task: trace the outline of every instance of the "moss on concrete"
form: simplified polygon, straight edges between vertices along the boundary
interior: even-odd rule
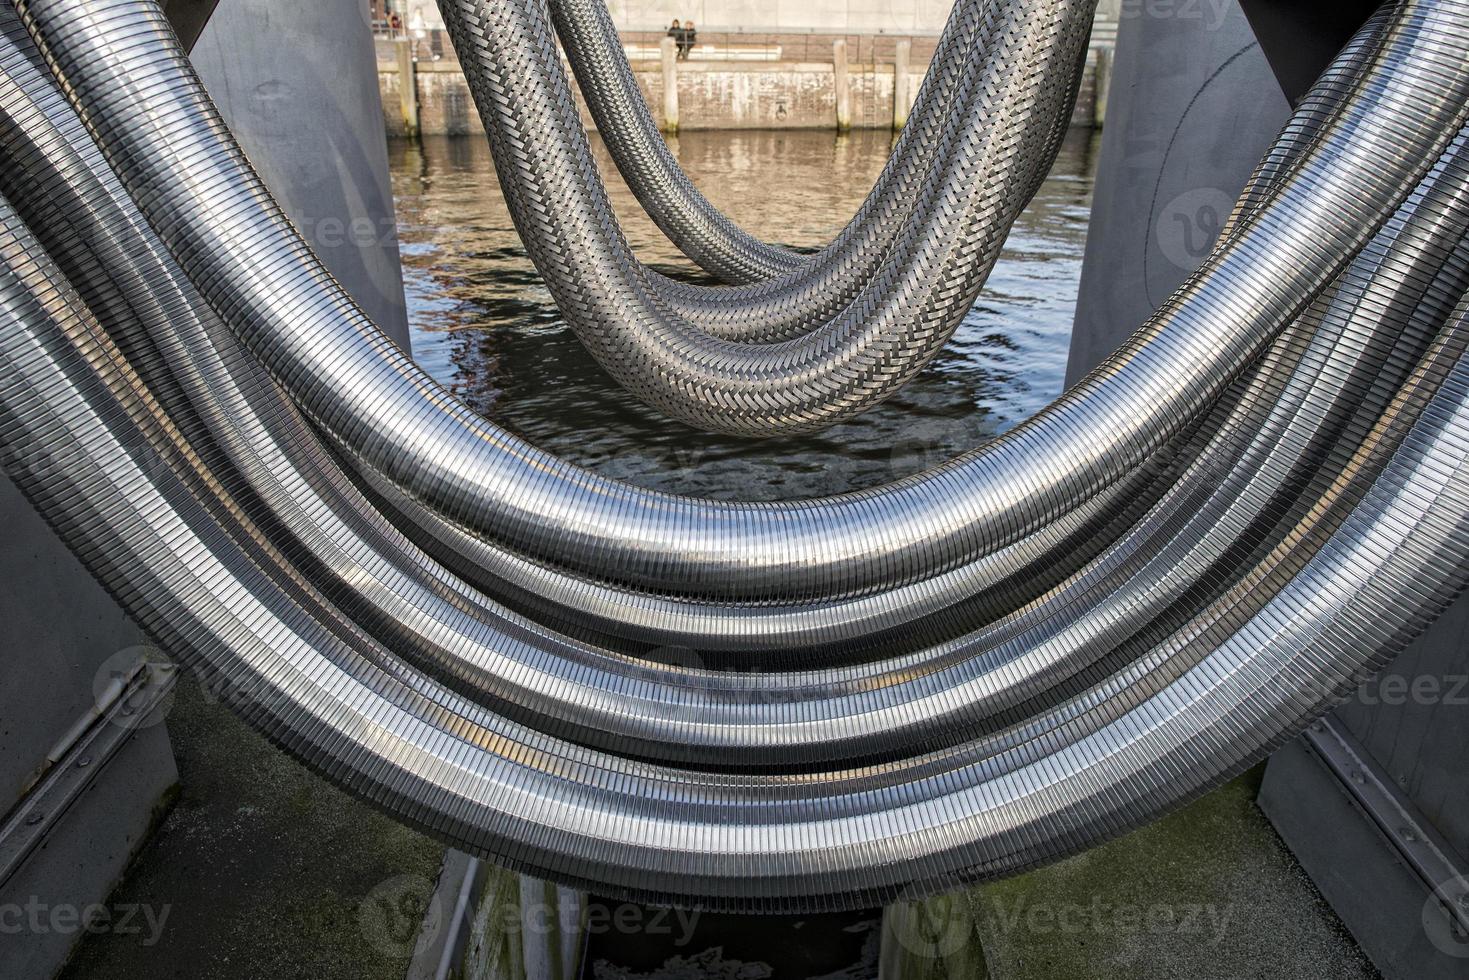
[[[194,980],[307,977],[317,980],[399,980],[404,975],[444,847],[354,800],[281,753],[216,702],[191,675],[183,675],[167,721],[182,781],[178,800],[111,899],[113,903],[145,903],[166,917],[159,942],[148,946],[147,935],[101,935],[84,938],[63,975],[71,980],[179,977]]]
[[[1001,980],[1198,978],[1293,977],[1373,978],[1375,973],[1254,804],[1258,779],[1253,775],[1235,781],[1165,819],[1108,844],[1036,872],[973,890],[968,897],[992,976]]]

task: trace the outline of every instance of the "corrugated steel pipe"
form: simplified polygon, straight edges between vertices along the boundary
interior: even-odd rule
[[[555,461],[467,412],[409,364],[323,272],[248,167],[179,53],[154,0],[21,0],[17,10],[63,88],[39,74],[13,22],[0,53],[0,335],[0,440],[8,473],[94,573],[161,644],[226,686],[233,707],[280,745],[351,791],[463,848],[532,874],[637,899],[742,910],[848,908],[1032,867],[1138,825],[1238,772],[1318,716],[1413,637],[1469,579],[1469,119],[1469,1],[1403,0],[1344,54],[1259,171],[1218,252],[1133,341],[1077,390],[995,445],[885,490],[800,504],[727,505],[637,491]],[[759,617],[856,643],[917,623],[911,649],[796,671],[729,672],[648,660],[596,639],[642,595],[648,622],[729,651],[761,652]],[[586,582],[588,609],[564,608],[555,627],[502,605],[473,550],[518,563],[561,588]],[[1063,542],[1090,528],[1102,541],[1086,555],[1057,563]],[[927,607],[919,587],[947,588],[954,602]],[[435,553],[448,542],[469,558],[446,569]],[[374,486],[367,496],[336,464],[341,457]],[[386,499],[411,533],[423,550],[376,509]],[[1005,593],[954,611],[982,594],[985,574]]]

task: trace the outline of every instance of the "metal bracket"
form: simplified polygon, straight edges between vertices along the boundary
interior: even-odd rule
[[[1305,744],[1333,774],[1357,805],[1370,818],[1407,867],[1422,879],[1428,891],[1437,896],[1454,925],[1465,934],[1469,934],[1469,870],[1462,866],[1454,847],[1422,816],[1412,801],[1387,777],[1365,749],[1343,725],[1329,717],[1312,724],[1303,735]]]
[[[159,707],[176,682],[177,668],[171,664],[162,664],[141,659],[117,690],[108,690],[83,721],[86,727],[71,732],[48,758],[49,765],[41,774],[25,797],[0,821],[0,887],[9,880],[110,761]]]

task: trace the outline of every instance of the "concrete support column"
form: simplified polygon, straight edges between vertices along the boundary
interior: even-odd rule
[[[1278,88],[1269,84],[1270,69],[1241,11],[1232,3],[1216,19],[1133,15],[1123,10],[1115,54],[1116,99],[1107,112],[1066,381],[1073,384],[1122,344],[1202,262],[1252,170],[1289,115],[1289,106]]]
[[[852,125],[852,117],[847,49],[846,41],[838,38],[833,45],[833,63],[836,116],[836,128],[839,133],[849,132]]]
[[[663,120],[662,129],[666,134],[677,135],[679,128],[678,65],[676,40],[671,37],[664,37],[660,43],[660,51],[663,94]]]
[[[894,104],[893,127],[894,131],[901,131],[906,125],[912,103],[910,74],[911,68],[911,41],[905,39],[897,42],[894,67]]]
[[[399,76],[399,87],[400,107],[404,125],[405,136],[410,140],[419,138],[420,132],[419,107],[417,84],[416,61],[413,55],[413,41],[405,36],[394,39],[394,45]]]
[[[264,182],[332,274],[387,334],[407,350],[409,341],[375,49],[366,0],[314,0],[308,3],[282,3],[277,0],[221,0],[193,51],[192,60],[210,94]]]
[[[153,713],[123,717],[108,705],[132,706],[113,679],[133,677],[133,668],[152,651],[143,632],[130,621],[23,497],[7,470],[0,478],[0,511],[6,531],[0,538],[0,621],[6,624],[0,647],[0,839],[0,907],[10,914],[0,925],[0,977],[28,978],[56,976],[85,929],[51,927],[50,909],[78,912],[104,902],[165,809],[178,777],[165,727]],[[43,920],[28,919],[24,909],[47,909]],[[64,783],[89,779],[69,797]],[[97,742],[119,742],[110,753],[98,752]]]

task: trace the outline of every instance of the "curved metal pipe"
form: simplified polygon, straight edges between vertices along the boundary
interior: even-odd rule
[[[960,0],[953,7],[905,127],[872,191],[841,233],[815,256],[807,257],[756,240],[710,204],[679,166],[654,121],[627,60],[618,30],[602,0],[551,0],[550,9],[557,33],[601,137],[626,182],[647,213],[675,245],[706,271],[730,283],[754,283],[799,273],[802,289],[781,288],[783,301],[752,310],[749,302],[771,291],[709,291],[655,278],[654,284],[677,312],[723,339],[768,342],[798,336],[838,312],[852,285],[868,279],[897,230],[898,219],[911,210],[920,176],[932,172],[933,156],[944,130],[963,122],[960,111],[972,101],[974,70],[990,53],[975,46],[980,18],[993,16],[997,0]],[[1051,145],[1040,152],[1042,178],[1069,125],[1069,117],[1055,121]],[[829,278],[838,263],[861,263],[840,279]],[[1079,86],[1085,50],[1072,73],[1071,87]],[[1065,103],[1075,103],[1074,90]]]
[[[1237,768],[1331,703],[1341,684],[1407,640],[1462,584],[1469,565],[1443,562],[1469,549],[1469,363],[1463,362],[1464,308],[1326,498],[1254,572],[1252,589],[1229,594],[1112,683],[1029,727],[1028,739],[990,738],[894,766],[801,779],[678,773],[588,753],[508,727],[421,682],[406,687],[359,636],[328,630],[276,591],[257,565],[235,561],[238,545],[190,492],[173,491],[178,464],[149,469],[125,452],[127,423],[149,420],[111,397],[131,390],[125,377],[100,390],[93,364],[109,362],[105,347],[6,209],[0,251],[9,258],[0,293],[6,311],[0,349],[9,367],[0,383],[9,458],[48,464],[17,474],[23,488],[147,623],[239,683],[270,696],[249,706],[252,720],[355,791],[474,849],[555,878],[601,882],[619,893],[751,908],[790,899],[796,907],[871,902],[914,880],[933,888],[960,876],[1001,874],[1079,847],[1076,816],[1095,834],[1116,833]],[[122,487],[75,493],[100,463]],[[1152,673],[1163,683],[1152,697],[1124,696]],[[1439,591],[1419,592],[1424,573],[1452,570]],[[53,436],[65,430],[88,436],[76,446],[59,444]],[[1232,616],[1239,622],[1217,638],[1207,631]],[[1326,691],[1304,685],[1321,676],[1332,682]],[[107,520],[76,520],[78,506]]]
[[[1230,338],[1266,357],[1246,378],[1169,379],[1228,395],[1177,423],[1173,438],[1195,429],[1146,512],[1124,516],[1116,543],[947,661],[930,649],[896,662],[831,671],[846,687],[822,692],[806,676],[743,678],[632,663],[619,689],[615,656],[544,633],[520,652],[497,646],[514,617],[502,615],[477,635],[469,624],[493,607],[394,533],[344,481],[261,375],[204,316],[170,322],[169,307],[202,308],[120,191],[126,185],[184,271],[233,328],[275,303],[309,310],[330,285],[272,276],[292,263],[253,267],[258,279],[222,285],[204,274],[229,257],[158,217],[194,192],[168,159],[88,119],[126,179],[114,183],[91,150],[52,147],[53,135],[78,135],[54,99],[27,104],[27,86],[0,85],[7,120],[0,146],[37,167],[0,176],[8,190],[48,189],[23,203],[108,322],[101,325],[7,202],[0,201],[0,445],[18,485],[147,630],[246,696],[234,705],[272,738],[353,791],[459,845],[533,873],[639,898],[743,909],[868,905],[900,891],[1013,872],[1131,827],[1235,772],[1296,730],[1412,637],[1469,579],[1469,299],[1447,306],[1469,278],[1464,120],[1441,103],[1465,85],[1469,3],[1407,0],[1303,154],[1288,153],[1209,271],[1172,301],[1178,329],[1297,297],[1287,285],[1244,275],[1244,244],[1279,230],[1281,251],[1321,277],[1286,318],[1284,334]],[[578,728],[626,692],[648,740],[676,736],[708,748],[719,769],[688,769],[628,758]],[[1161,380],[1180,337],[1161,331],[1162,347],[1133,347],[1079,404],[1127,406],[1117,381],[1159,379],[1146,396],[1177,397]],[[515,673],[498,689],[446,687],[405,660],[498,655],[487,671],[539,663],[551,681]],[[78,29],[118,64],[148,38],[128,1],[96,0]],[[181,97],[198,96],[165,61],[132,79],[166,132]],[[1128,442],[1114,454],[1054,458],[1110,487],[1148,452]],[[796,733],[835,750],[805,772],[762,750]],[[1386,212],[1355,237],[1327,218],[1353,191],[1380,195],[1340,220]],[[237,238],[248,261],[293,247],[267,224]],[[273,210],[266,195],[220,200],[215,217],[250,221]],[[172,146],[203,191],[221,160],[188,157],[210,134]],[[895,735],[913,748],[882,763],[851,767],[852,754]],[[1306,246],[1318,231],[1357,247],[1334,262]],[[49,51],[84,110],[92,103],[56,50],[68,48],[64,29]],[[29,25],[54,14],[71,0],[24,0]],[[602,672],[554,675],[552,649]],[[1040,505],[1064,516],[1097,497],[1095,491]],[[1428,134],[1423,119],[1460,119],[1454,134]],[[1415,176],[1405,189],[1374,185],[1384,172]],[[758,700],[795,691],[806,700],[788,709]],[[76,243],[69,232],[96,228],[101,241]],[[312,385],[275,371],[298,396]],[[1347,167],[1365,159],[1381,168],[1364,176]],[[777,771],[738,772],[761,757]],[[380,447],[339,439],[365,457]]]
[[[370,470],[360,474],[373,499],[432,554],[458,574],[526,613],[565,628],[669,649],[679,661],[687,661],[691,650],[710,667],[725,662],[721,654],[791,650],[800,654],[800,663],[775,660],[775,666],[817,667],[825,649],[844,659],[868,644],[908,643],[920,619],[954,609],[961,601],[976,615],[1006,613],[1036,595],[1038,581],[1058,582],[1114,539],[1127,510],[1155,501],[1168,461],[1181,453],[1179,446],[1168,446],[1124,480],[1027,537],[971,564],[888,591],[817,602],[711,603],[635,590],[562,572],[480,539],[461,527],[445,521]],[[1380,47],[1388,13],[1386,8],[1365,25],[1302,104],[1247,186],[1239,208],[1229,217],[1230,227],[1254,212],[1351,93],[1369,56]]]
[[[728,504],[656,494],[604,480],[549,457],[458,406],[384,340],[321,268],[266,196],[148,4],[121,1],[25,0],[19,8],[120,175],[200,291],[313,419],[357,465],[371,467],[464,528],[554,567],[648,590],[729,600],[807,599],[863,594],[941,574],[1006,546],[1121,478],[1192,421],[1371,236],[1457,129],[1466,103],[1465,67],[1446,46],[1430,52],[1426,41],[1454,28],[1449,6],[1406,7],[1351,103],[1259,214],[1216,251],[1204,268],[1118,355],[1031,422],[949,465],[877,492],[779,505]],[[1392,69],[1405,57],[1422,58],[1427,70],[1400,78]],[[179,96],[163,105],[138,97],[148,87]],[[105,42],[112,22],[128,24],[128,40]],[[173,173],[173,160],[186,161],[190,180]]]
[[[955,718],[981,717],[989,695],[964,705],[960,695],[994,675],[993,653],[977,659],[977,637],[946,645],[924,657],[910,656],[857,671],[830,671],[793,677],[751,674],[732,681],[699,671],[660,672],[549,638],[424,571],[425,559],[373,526],[371,511],[340,493],[323,499],[315,486],[331,487],[330,473],[312,478],[310,461],[289,463],[292,446],[312,444],[266,382],[254,377],[260,414],[236,384],[227,363],[250,379],[249,361],[241,363],[220,326],[200,326],[190,319],[197,300],[183,282],[176,295],[153,298],[159,286],[181,280],[156,243],[137,256],[96,250],[117,239],[145,243],[154,241],[109,173],[57,92],[47,92],[48,105],[33,104],[24,89],[37,86],[26,52],[9,47],[0,62],[7,84],[0,92],[6,125],[0,131],[10,164],[0,179],[62,249],[75,257],[71,268],[88,273],[87,285],[106,294],[118,283],[134,300],[101,298],[116,322],[149,310],[146,326],[160,341],[164,355],[145,354],[155,374],[167,363],[189,367],[188,394],[282,527],[295,530],[300,546],[315,555],[328,593],[361,595],[344,610],[370,609],[364,627],[376,626],[384,642],[407,651],[516,717],[536,720],[549,730],[653,757],[691,757],[708,762],[730,748],[742,749],[745,765],[799,757],[818,759],[896,751],[920,736],[931,744],[934,732],[955,727]],[[929,717],[915,709],[914,696],[952,706]],[[259,453],[275,449],[277,438],[286,446],[267,467]],[[724,701],[701,705],[694,699],[711,695]],[[220,342],[227,346],[223,357],[208,356]],[[167,410],[175,421],[182,415],[178,402]],[[402,568],[396,577],[383,577],[383,568]],[[994,629],[979,634],[993,646]]]

